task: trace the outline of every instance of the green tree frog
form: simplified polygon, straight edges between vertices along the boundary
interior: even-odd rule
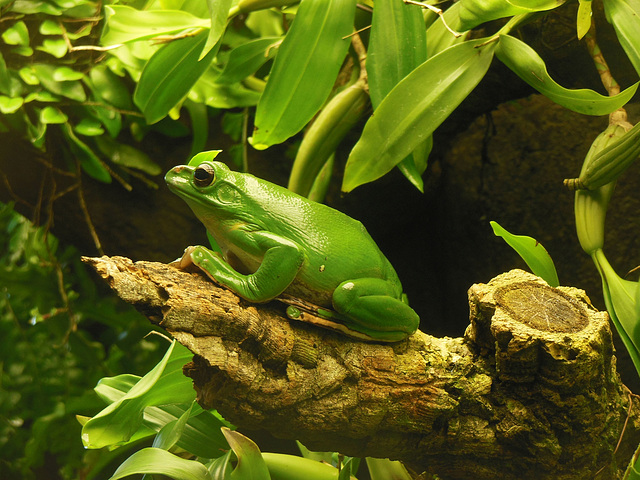
[[[393,342],[401,340],[415,332],[419,324],[419,317],[409,305],[395,270],[361,223],[334,209],[307,199],[279,186],[247,174],[232,171],[224,164],[213,160],[218,151],[198,153],[187,165],[176,166],[166,174],[165,179],[171,191],[183,198],[206,228],[214,248],[219,247],[219,251],[213,251],[203,246],[188,247],[177,265],[182,269],[193,263],[215,282],[227,288],[248,301],[260,303],[276,299],[288,304],[287,313],[289,317],[336,330],[353,337],[370,341]]]

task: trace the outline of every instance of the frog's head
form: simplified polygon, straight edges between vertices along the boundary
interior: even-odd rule
[[[194,165],[180,165],[173,168],[166,174],[165,179],[170,190],[174,193],[183,198],[200,220],[207,225],[212,217],[219,217],[225,213],[230,214],[242,205],[242,196],[236,175],[223,163],[207,160]]]

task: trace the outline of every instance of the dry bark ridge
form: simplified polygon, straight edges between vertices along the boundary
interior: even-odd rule
[[[135,262],[123,257],[84,258],[124,300],[132,304],[194,353],[194,360],[183,369],[193,379],[199,402],[206,408],[215,408],[232,423],[252,429],[265,429],[280,437],[299,439],[313,450],[337,450],[349,455],[398,458],[417,471],[425,471],[445,479],[610,479],[619,477],[640,440],[640,401],[623,385],[617,374],[607,313],[595,311],[583,291],[572,288],[551,288],[540,279],[517,269],[469,289],[470,324],[463,338],[434,338],[420,331],[404,341],[393,344],[364,343],[283,317],[285,307],[276,302],[264,305],[250,304],[195,273],[187,273],[157,262]]]

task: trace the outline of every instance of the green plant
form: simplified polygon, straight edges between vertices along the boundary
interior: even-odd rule
[[[156,360],[158,343],[143,339],[149,329],[146,319],[96,287],[73,248],[62,248],[45,227],[35,228],[27,220],[13,212],[11,206],[1,205],[0,210],[0,247],[3,254],[0,258],[0,403],[0,476],[6,480],[37,478],[47,470],[53,478],[76,478],[84,466],[78,426],[73,418],[75,414],[99,410],[100,402],[90,391],[101,376],[126,370],[144,370]]]
[[[290,0],[262,2],[246,0],[229,9],[230,2],[216,2],[207,13],[188,2],[181,3],[181,9],[170,10],[148,1],[146,11],[118,5],[106,6],[107,20],[101,42],[119,62],[111,61],[111,68],[126,69],[137,84],[134,100],[150,124],[178,111],[179,107],[199,103],[218,108],[255,105],[253,134],[247,139],[254,148],[263,149],[288,140],[307,129],[295,161],[289,187],[305,195],[348,132],[357,130],[364,119],[366,124],[347,160],[342,187],[345,192],[382,176],[397,165],[420,190],[431,144],[431,134],[457,107],[484,77],[494,56],[540,92],[565,107],[589,115],[605,115],[624,105],[635,94],[637,84],[610,98],[589,90],[569,90],[552,81],[539,54],[514,35],[520,25],[563,4],[554,0],[520,2],[463,0],[454,4],[439,16],[420,2],[381,1],[373,8],[357,6],[353,0],[304,1],[292,8]],[[621,44],[632,60],[637,56],[638,45],[632,34],[635,25],[621,13],[638,6],[614,0],[604,1],[607,12],[621,39]],[[470,36],[472,30],[500,19],[494,33],[478,39]],[[581,7],[579,21],[581,32],[591,17],[587,1]],[[354,28],[362,24],[372,26],[365,42]],[[232,90],[237,94],[232,105],[223,103],[223,94]],[[274,18],[281,18],[289,28],[273,27]],[[169,42],[160,47],[149,44],[152,39]],[[367,91],[375,114],[367,112]]]
[[[79,417],[83,424],[82,437],[85,447],[119,449],[132,453],[117,469],[110,478],[114,480],[134,474],[162,474],[178,480],[218,480],[240,478],[283,480],[305,478],[323,480],[347,480],[355,475],[359,466],[359,458],[339,458],[336,454],[311,452],[300,444],[302,456],[268,453],[262,453],[254,442],[238,432],[216,412],[204,410],[195,402],[195,393],[188,378],[182,374],[182,367],[192,356],[191,352],[174,341],[161,361],[143,377],[124,375],[102,379],[94,390],[108,406],[92,418]],[[393,474],[398,479],[410,480],[406,470],[397,462],[379,460],[368,462],[372,479],[390,478],[383,475]],[[91,472],[93,477],[101,472]]]

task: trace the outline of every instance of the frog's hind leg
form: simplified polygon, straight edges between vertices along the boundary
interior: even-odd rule
[[[399,296],[394,286],[384,280],[376,278],[362,278],[343,282],[336,288],[333,294],[333,304],[336,311],[343,316],[348,327],[362,332],[383,341],[398,341],[415,332],[419,325],[419,317],[415,312],[406,302],[406,297]]]

